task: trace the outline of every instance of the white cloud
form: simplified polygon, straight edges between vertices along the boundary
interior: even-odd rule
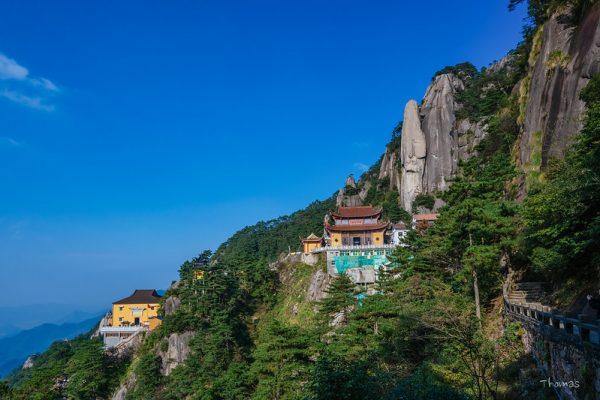
[[[49,91],[55,92],[59,91],[58,87],[51,81],[45,78],[41,77],[39,78],[34,78],[30,79],[31,84],[34,86],[40,87]]]
[[[0,53],[0,96],[19,104],[34,109],[46,111],[53,111],[55,106],[48,104],[50,98],[60,91],[57,85],[47,78],[30,76],[28,69],[22,66],[12,59]]]
[[[11,147],[21,147],[22,145],[22,143],[12,138],[8,137],[0,137],[0,145],[5,145]]]
[[[361,172],[366,172],[369,168],[369,166],[363,163],[359,162],[356,162],[352,165]]]
[[[30,96],[14,91],[7,90],[0,93],[0,96],[4,97],[16,103],[35,109],[46,111],[54,111],[54,106],[43,103],[43,99],[40,97],[34,97]]]
[[[22,80],[26,79],[29,73],[27,69],[19,64],[13,59],[11,59],[0,53],[0,79],[6,80],[9,79]]]

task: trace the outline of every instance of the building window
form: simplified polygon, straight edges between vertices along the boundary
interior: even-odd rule
[[[123,308],[123,306],[119,306],[119,311],[123,311],[124,306]]]

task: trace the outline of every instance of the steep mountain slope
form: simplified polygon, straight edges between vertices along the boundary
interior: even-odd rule
[[[502,318],[502,298],[507,276],[544,278],[555,293],[560,293],[565,275],[571,279],[570,291],[586,289],[600,281],[600,213],[598,181],[600,160],[600,79],[597,71],[600,43],[596,31],[600,25],[599,3],[582,0],[577,2],[532,0],[528,4],[533,25],[525,29],[524,41],[511,54],[481,72],[468,63],[444,68],[434,76],[422,102],[410,101],[380,161],[355,182],[350,178],[337,195],[288,216],[241,229],[212,255],[205,253],[181,266],[179,280],[165,293],[163,325],[147,337],[132,359],[115,361],[78,343],[74,348],[51,348],[52,357],[42,355],[32,368],[11,378],[12,389],[0,387],[13,400],[49,391],[49,398],[71,397],[129,399],[540,399],[553,397],[552,390],[539,384],[542,379],[526,349],[532,349],[521,324]],[[436,224],[425,232],[410,232],[406,247],[398,247],[391,259],[398,267],[382,273],[375,296],[363,296],[346,276],[333,279],[326,274],[322,259],[308,265],[294,252],[302,235],[321,232],[324,213],[339,204],[358,200],[382,207],[392,222],[409,218],[408,212],[436,208],[441,212]],[[600,398],[600,367],[586,359],[582,366],[569,365],[567,358],[555,360],[582,382],[571,398]],[[82,361],[99,366],[96,379],[75,374]],[[547,159],[566,150],[565,161],[541,162],[545,142]],[[556,138],[568,136],[575,146],[562,145]],[[203,268],[203,279],[194,279],[194,269]],[[571,60],[554,51],[568,48]],[[569,128],[567,120],[581,122]],[[565,15],[572,25],[566,30]]]

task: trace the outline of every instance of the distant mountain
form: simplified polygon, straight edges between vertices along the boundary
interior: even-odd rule
[[[0,323],[0,339],[6,337],[14,335],[21,331],[22,329],[18,327],[8,323]]]
[[[69,323],[77,323],[95,316],[103,312],[99,308],[70,304],[50,304],[35,304],[20,306],[16,306],[0,307],[0,338],[5,338],[15,334],[23,330],[30,329],[46,323],[58,324]]]
[[[13,336],[0,339],[0,377],[3,377],[16,368],[20,367],[29,355],[45,351],[52,342],[59,340],[69,339],[89,331],[98,323],[102,316],[98,315],[94,317],[77,323],[51,324],[43,324],[34,328],[22,331]]]

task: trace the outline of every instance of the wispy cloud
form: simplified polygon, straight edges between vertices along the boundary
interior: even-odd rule
[[[0,96],[18,104],[34,109],[46,111],[54,111],[54,106],[49,102],[60,90],[56,84],[47,78],[35,76],[31,76],[27,68],[21,65],[16,61],[0,53]]]
[[[12,138],[8,137],[0,137],[0,144],[1,146],[14,147],[21,147],[23,144],[20,142]]]
[[[366,172],[369,168],[369,166],[361,162],[356,162],[352,165],[361,172]]]
[[[40,97],[33,97],[20,93],[13,91],[9,91],[7,90],[0,93],[0,96],[4,97],[16,103],[35,109],[47,111],[54,111],[54,106],[43,103],[44,100]]]
[[[13,59],[11,59],[0,53],[0,79],[6,80],[7,79],[11,79],[22,80],[26,79],[29,73],[27,69],[19,64]]]

